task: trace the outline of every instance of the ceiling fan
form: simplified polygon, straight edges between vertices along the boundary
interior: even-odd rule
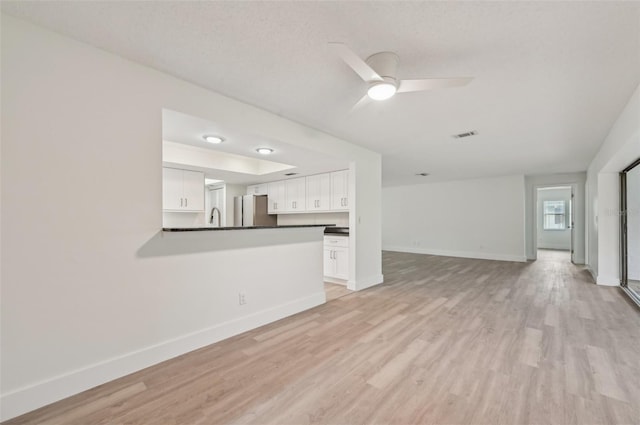
[[[369,85],[366,95],[354,105],[353,110],[365,105],[370,99],[377,100],[386,100],[398,93],[422,91],[443,88],[463,86],[469,83],[473,78],[469,77],[457,78],[437,78],[406,80],[400,80],[396,78],[396,70],[400,58],[393,52],[382,52],[374,54],[363,60],[344,44],[337,42],[330,42],[329,45],[343,60],[348,65]]]

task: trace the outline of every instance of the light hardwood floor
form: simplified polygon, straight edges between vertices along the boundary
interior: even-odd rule
[[[348,289],[347,289],[345,285],[331,283],[325,282],[324,286],[325,288],[326,297],[327,301],[335,300],[336,299],[354,292]]]
[[[516,263],[385,252],[383,258],[384,285],[347,295],[319,307],[163,363],[25,415],[9,423],[120,424],[418,424],[639,424],[640,416],[640,312],[618,288],[595,286],[585,269],[560,260],[546,258],[533,263]]]

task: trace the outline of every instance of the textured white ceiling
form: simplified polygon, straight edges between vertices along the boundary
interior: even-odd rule
[[[384,185],[391,185],[516,173],[520,174],[584,171],[640,80],[640,2],[176,2],[6,2],[1,3],[4,11],[235,98],[263,108],[382,153]],[[466,87],[428,92],[404,94],[349,114],[350,107],[365,93],[366,85],[326,47],[328,41],[344,41],[363,57],[386,49],[400,55],[399,78],[474,76],[474,81]],[[453,139],[450,135],[476,129],[479,135],[465,141]],[[415,172],[431,172],[428,178],[415,177]]]

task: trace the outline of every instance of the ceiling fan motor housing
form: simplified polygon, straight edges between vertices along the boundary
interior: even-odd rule
[[[386,81],[393,80],[395,83],[397,80],[396,76],[397,74],[397,66],[400,58],[394,53],[390,52],[381,52],[370,56],[366,59],[366,63],[380,76]]]

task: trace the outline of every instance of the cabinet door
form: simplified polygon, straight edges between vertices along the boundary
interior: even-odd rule
[[[305,177],[302,178],[298,178],[285,181],[285,187],[286,207],[288,212],[302,212],[306,211],[306,192]]]
[[[333,256],[335,264],[335,272],[334,277],[341,279],[347,280],[349,276],[349,267],[348,248],[334,247],[333,250]]]
[[[286,212],[285,203],[285,190],[284,181],[274,182],[268,183],[268,214],[277,214]]]
[[[307,211],[327,211],[330,209],[331,193],[331,175],[328,173],[306,177],[306,207]]]
[[[204,173],[195,171],[186,170],[182,170],[183,174],[183,190],[184,206],[183,210],[190,211],[204,211]]]
[[[348,186],[349,186],[348,170],[344,170],[331,173],[331,210],[339,210],[346,211],[348,210],[349,200]]]
[[[184,204],[183,191],[183,179],[182,170],[169,168],[163,168],[163,210],[181,210]]]
[[[248,185],[246,190],[246,194],[249,195],[255,195],[257,191],[257,185]]]
[[[324,247],[324,259],[323,264],[324,276],[331,277],[335,277],[335,261],[333,258],[333,250],[329,247]]]

